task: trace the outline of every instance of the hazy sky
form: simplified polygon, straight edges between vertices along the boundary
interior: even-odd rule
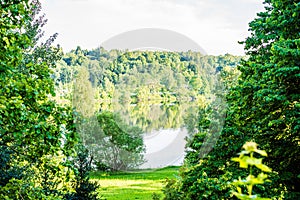
[[[157,28],[171,30],[184,35],[193,40],[205,50],[209,55],[218,55],[228,53],[236,55],[243,55],[243,46],[238,44],[237,42],[245,39],[249,35],[248,31],[248,23],[256,17],[256,13],[263,10],[262,0],[45,0],[41,2],[48,22],[44,29],[47,35],[58,32],[59,36],[56,41],[67,51],[74,48],[79,45],[84,48],[90,49],[97,47],[114,36],[124,32],[144,28]]]

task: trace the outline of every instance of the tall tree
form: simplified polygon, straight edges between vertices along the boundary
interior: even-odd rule
[[[265,11],[258,14],[258,17],[249,24],[251,35],[243,42],[248,58],[238,68],[241,72],[238,84],[231,89],[228,95],[228,110],[225,124],[218,142],[206,158],[200,160],[200,162],[191,166],[185,165],[181,175],[182,179],[175,183],[169,183],[166,189],[167,199],[230,199],[230,188],[227,183],[230,179],[244,174],[230,162],[230,158],[235,156],[246,141],[253,140],[267,150],[269,156],[265,161],[276,173],[271,175],[272,182],[255,189],[263,196],[274,197],[279,200],[284,192],[285,199],[299,199],[300,183],[299,175],[300,171],[299,164],[300,160],[300,102],[299,86],[300,72],[300,4],[299,0],[264,0]],[[201,136],[198,144],[192,143],[194,145],[201,145]],[[197,142],[198,137],[193,140]]]
[[[244,42],[246,52],[249,57],[239,68],[241,72],[240,84],[233,90],[230,96],[232,103],[231,109],[234,114],[235,127],[239,137],[253,138],[266,149],[268,149],[270,155],[268,159],[269,165],[273,167],[275,171],[278,171],[281,179],[288,187],[292,191],[300,191],[300,180],[298,176],[300,175],[300,169],[299,165],[300,159],[300,96],[299,92],[300,78],[300,4],[299,0],[287,0],[283,1],[275,0],[265,0],[266,12],[258,13],[258,18],[250,23],[251,36]]]
[[[54,94],[54,85],[51,75],[52,71],[51,68],[55,67],[55,63],[60,57],[60,49],[51,47],[51,42],[55,39],[56,35],[52,36],[44,43],[38,46],[38,40],[42,35],[41,28],[45,23],[43,16],[39,17],[41,6],[38,0],[9,0],[0,2],[0,82],[0,148],[9,154],[7,160],[1,160],[7,163],[0,168],[1,177],[0,192],[0,198],[13,198],[11,199],[33,198],[37,199],[46,197],[49,193],[45,192],[49,189],[45,178],[51,176],[46,176],[34,183],[32,182],[35,178],[34,174],[40,171],[34,169],[38,163],[43,164],[42,168],[50,165],[44,164],[49,157],[53,158],[58,154],[64,153],[69,154],[76,139],[73,127],[73,117],[70,109],[58,105],[50,99]],[[20,172],[19,176],[11,176],[3,181],[2,175],[14,171],[15,165],[25,168],[31,169],[32,175],[27,171]],[[55,166],[51,166],[53,174],[59,173]],[[23,176],[27,176],[27,180],[21,180]],[[51,190],[60,189],[51,187]],[[15,180],[19,178],[21,182]]]

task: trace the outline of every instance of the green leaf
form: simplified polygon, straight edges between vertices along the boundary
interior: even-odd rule
[[[239,158],[235,157],[236,158],[232,158],[231,160],[237,162],[239,162],[239,166],[242,168],[248,168],[248,164],[245,159],[245,157],[241,158],[243,159]]]
[[[11,46],[10,45],[9,39],[7,37],[3,37],[3,41],[5,42],[7,47]]]
[[[239,163],[240,163],[240,168],[248,168],[248,161],[247,163],[246,159],[241,159]]]
[[[231,160],[236,162],[240,162],[241,159],[237,157],[233,157],[235,158],[231,158]]]
[[[239,194],[240,193],[241,195],[242,191],[241,188],[237,186],[236,188]]]
[[[265,172],[272,172],[271,168],[270,168],[267,166],[263,164],[255,164],[255,166]]]
[[[255,165],[263,163],[262,162],[262,158],[257,158],[245,157],[245,162],[246,162],[250,165]]]
[[[268,157],[267,156],[267,154],[265,150],[262,150],[256,149],[255,152],[261,155],[262,156]]]
[[[257,178],[265,180],[263,179],[265,179],[269,176],[268,175],[263,173],[260,173],[257,177]]]

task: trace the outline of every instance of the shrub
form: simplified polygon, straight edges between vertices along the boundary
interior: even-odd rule
[[[89,151],[82,145],[78,145],[77,148],[77,155],[72,162],[74,168],[75,174],[75,181],[74,186],[75,192],[73,193],[68,194],[64,197],[68,200],[95,200],[99,199],[96,190],[101,186],[95,182],[91,182],[89,176],[89,174],[92,168],[91,166],[93,158],[89,156]]]
[[[262,158],[256,158],[254,157],[254,153],[256,153],[262,156],[267,156],[267,155],[266,151],[257,149],[257,144],[254,142],[246,142],[242,148],[246,149],[241,152],[239,157],[233,158],[232,157],[232,161],[239,162],[240,169],[241,168],[249,169],[249,175],[244,179],[239,178],[239,180],[234,180],[231,184],[235,186],[237,191],[233,191],[232,193],[238,198],[242,200],[246,200],[250,199],[257,200],[270,200],[270,198],[262,198],[258,195],[252,194],[254,185],[263,184],[267,181],[271,181],[267,179],[268,175],[264,173],[262,172],[267,172],[271,172],[271,169],[267,166],[263,164],[262,163]],[[261,173],[260,173],[256,176],[254,176],[254,172],[253,165],[257,168],[262,171]],[[243,194],[241,186],[245,187],[247,191],[248,194]]]

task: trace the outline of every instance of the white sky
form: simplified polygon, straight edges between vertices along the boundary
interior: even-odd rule
[[[248,28],[248,23],[256,17],[256,13],[263,10],[262,0],[47,0],[43,0],[42,5],[48,22],[44,29],[47,35],[55,33],[59,33],[57,41],[63,48],[65,52],[75,48],[79,45],[83,48],[91,49],[98,47],[102,43],[114,36],[124,32],[142,28],[160,28],[174,31],[184,35],[198,43],[209,55],[218,55],[228,53],[236,55],[244,55],[243,46],[236,42],[243,40],[249,35]]]

